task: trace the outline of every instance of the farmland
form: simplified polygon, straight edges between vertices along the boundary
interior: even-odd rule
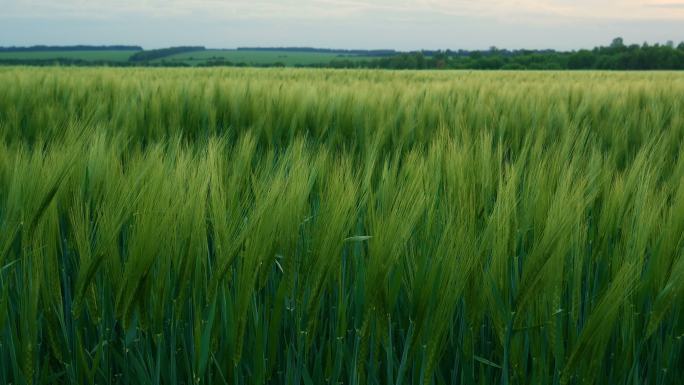
[[[40,384],[678,384],[684,372],[684,73],[403,71],[282,69],[60,68],[0,67],[0,383]]]
[[[128,60],[130,56],[138,51],[128,50],[75,50],[73,51],[36,51],[0,52],[0,60],[48,60],[64,59],[88,61],[97,62],[101,61],[106,62],[124,62]]]
[[[0,63],[19,64],[39,64],[60,61],[66,64],[95,65],[108,64],[116,66],[131,64],[157,66],[161,65],[180,66],[225,65],[258,66],[308,66],[317,65],[324,66],[335,60],[356,61],[377,59],[377,56],[347,53],[324,52],[290,49],[274,50],[244,49],[205,49],[201,47],[187,52],[171,53],[164,52],[159,58],[140,60],[136,60],[135,54],[144,54],[157,51],[171,51],[175,48],[148,51],[104,48],[83,47],[71,50],[65,49],[57,49],[51,50],[49,46],[37,49],[25,48],[17,50],[0,51]]]
[[[219,62],[223,61],[238,64],[242,63],[248,65],[272,65],[278,63],[288,66],[293,66],[297,65],[304,66],[317,64],[322,65],[329,63],[334,60],[368,60],[376,58],[372,56],[330,53],[295,51],[287,51],[289,50],[277,51],[239,50],[220,50],[209,49],[204,51],[183,53],[169,56],[156,60],[156,62],[177,63],[182,63],[190,65],[198,65],[205,64],[209,62]]]

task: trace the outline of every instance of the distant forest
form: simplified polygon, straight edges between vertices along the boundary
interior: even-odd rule
[[[238,51],[271,51],[325,53],[334,53],[347,56],[367,56],[367,58],[349,58],[341,56],[328,62],[317,64],[299,64],[295,67],[395,69],[468,69],[491,70],[684,70],[684,42],[675,45],[672,41],[665,44],[639,44],[625,45],[622,38],[615,38],[610,45],[574,51],[536,50],[510,50],[493,47],[487,50],[470,51],[466,50],[428,50],[408,52],[402,52],[391,50],[361,50],[325,49],[305,47],[239,47]],[[151,50],[144,50],[137,46],[65,46],[59,47],[35,46],[33,47],[0,47],[0,52],[102,50],[130,50],[137,51],[126,62],[88,61],[70,58],[41,59],[0,59],[0,64],[47,65],[54,64],[84,66],[102,65],[117,66],[191,66],[191,64],[180,61],[164,61],[164,58],[182,52],[204,51],[205,47],[174,47]],[[285,64],[276,62],[267,64],[235,63],[226,60],[218,59],[194,65],[207,66],[282,66]]]
[[[359,62],[348,60],[335,60],[324,67],[345,68],[422,69],[470,69],[493,70],[649,70],[684,70],[684,41],[675,47],[674,43],[647,45],[624,45],[622,38],[617,38],[608,46],[595,48],[591,50],[584,50],[565,52],[550,50],[537,51],[533,50],[506,50],[493,47],[486,51],[426,51],[403,53],[388,57]]]

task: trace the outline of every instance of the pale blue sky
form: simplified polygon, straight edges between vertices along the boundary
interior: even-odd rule
[[[87,44],[137,44],[147,48],[177,45],[204,45],[208,47],[265,46],[306,46],[340,48],[392,48],[402,50],[448,48],[480,49],[494,45],[503,48],[543,48],[572,49],[607,44],[616,36],[622,36],[627,43],[684,41],[684,0],[521,0],[515,1],[493,0],[374,0],[237,0],[0,0],[0,46],[45,44],[54,45]]]

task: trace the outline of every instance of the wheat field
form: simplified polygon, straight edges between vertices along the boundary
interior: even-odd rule
[[[415,72],[270,69],[89,69],[0,67],[0,384],[650,384],[678,384],[684,372],[684,73],[534,72]]]

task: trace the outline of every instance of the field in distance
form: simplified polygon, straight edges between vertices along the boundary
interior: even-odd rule
[[[341,53],[307,51],[285,50],[208,49],[206,50],[177,53],[143,62],[153,64],[177,64],[192,66],[211,64],[230,64],[252,66],[283,65],[288,67],[314,65],[323,65],[335,60],[369,60],[377,58],[377,56]],[[112,62],[121,63],[131,61],[131,56],[144,51],[126,50],[38,50],[34,51],[0,51],[0,61],[46,61],[69,60],[91,62]]]
[[[56,50],[54,51],[20,51],[0,52],[0,60],[56,60],[60,59],[77,60],[97,62],[101,61],[112,62],[126,62],[132,55],[139,51],[129,50],[94,50],[90,51],[84,50],[62,51]]]
[[[204,51],[188,52],[172,55],[155,60],[155,62],[161,62],[184,63],[190,65],[199,65],[211,62],[223,61],[235,64],[258,65],[268,65],[280,63],[287,66],[326,64],[334,60],[366,60],[375,59],[375,56],[318,52],[296,51],[285,50],[281,51],[242,50],[220,49],[209,49]]]

